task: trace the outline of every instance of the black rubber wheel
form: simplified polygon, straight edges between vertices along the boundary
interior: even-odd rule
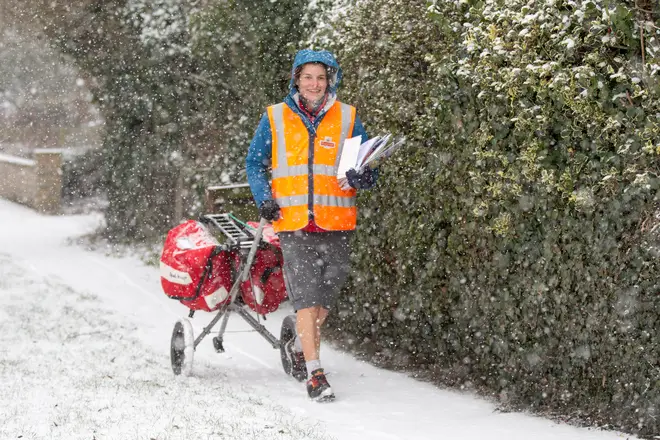
[[[175,323],[171,340],[171,362],[173,371],[175,375],[181,375],[188,376],[192,373],[192,368],[194,349],[194,340],[192,326],[189,320],[185,319],[180,319]]]
[[[280,350],[282,366],[285,374],[290,375],[292,374],[292,362],[286,350],[286,346],[296,337],[296,315],[290,315],[285,317],[282,323],[280,337]]]

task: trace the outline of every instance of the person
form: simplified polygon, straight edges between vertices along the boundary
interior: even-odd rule
[[[378,172],[367,167],[357,170],[351,169],[345,174],[350,188],[343,190],[336,175],[343,144],[347,138],[360,136],[363,142],[369,139],[354,107],[337,101],[336,92],[342,77],[342,71],[333,55],[329,51],[305,49],[298,52],[294,59],[289,93],[284,102],[268,107],[261,118],[246,157],[246,171],[252,194],[262,218],[270,221],[279,237],[284,261],[283,267],[288,295],[296,312],[296,337],[285,348],[291,359],[294,377],[302,381],[310,374],[306,384],[309,397],[314,400],[323,401],[334,399],[334,393],[327,380],[320,359],[320,329],[337,297],[349,271],[349,242],[357,220],[356,190],[370,188],[376,183]],[[267,177],[271,167],[272,186]]]

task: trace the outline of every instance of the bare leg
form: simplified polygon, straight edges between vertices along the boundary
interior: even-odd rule
[[[328,309],[322,308],[324,307],[319,307],[318,324],[319,329],[323,324],[325,321],[327,317],[329,312]]]
[[[317,306],[298,310],[296,314],[297,328],[298,335],[301,341],[304,356],[306,361],[319,360],[319,353],[317,347],[320,342],[319,335],[319,313],[321,308]]]
[[[325,321],[328,315],[328,310],[320,306],[317,321],[318,325],[317,326],[316,351],[317,354],[320,358],[320,349],[321,337],[321,333],[320,329],[323,324]]]

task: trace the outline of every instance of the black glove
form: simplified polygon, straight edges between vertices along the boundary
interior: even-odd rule
[[[265,200],[259,208],[259,212],[261,217],[271,222],[280,218],[280,208],[278,204],[273,200]]]
[[[359,169],[361,170],[356,170],[352,168],[346,172],[346,176],[348,184],[353,188],[358,189],[368,189],[372,187],[375,183],[374,172],[369,166],[366,165]]]

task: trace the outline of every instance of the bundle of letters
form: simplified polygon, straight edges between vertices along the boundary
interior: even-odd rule
[[[344,143],[339,164],[337,171],[337,176],[340,186],[344,189],[348,188],[346,173],[351,168],[359,170],[366,165],[373,169],[380,165],[387,158],[388,158],[405,143],[405,137],[394,138],[390,133],[383,136],[376,136],[361,144],[361,137],[359,136],[347,139]]]

